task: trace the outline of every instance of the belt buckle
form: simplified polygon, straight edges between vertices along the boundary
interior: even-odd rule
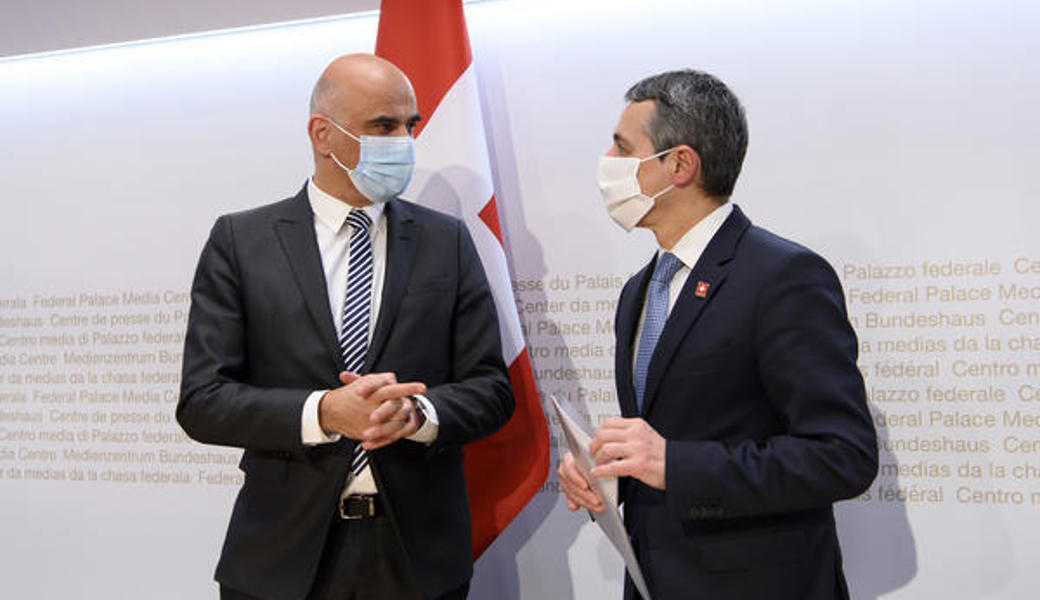
[[[375,517],[376,511],[376,504],[377,498],[373,495],[354,495],[343,498],[339,503],[339,515],[342,520],[355,520]],[[347,509],[348,505],[353,505],[362,508],[357,514],[348,514]]]

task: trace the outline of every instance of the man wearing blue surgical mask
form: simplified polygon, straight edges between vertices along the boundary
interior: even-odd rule
[[[198,262],[186,341],[178,421],[189,435],[200,442],[242,447],[245,478],[233,511],[216,573],[223,600],[389,598],[465,599],[472,571],[470,527],[461,446],[491,434],[509,420],[514,404],[500,348],[494,303],[478,257],[464,225],[456,219],[399,199],[411,178],[414,161],[411,132],[420,119],[412,87],[401,70],[381,58],[362,54],[340,57],[328,66],[313,89],[308,128],[316,169],[294,198],[219,218]]]
[[[639,226],[652,231],[660,248],[622,290],[616,314],[616,381],[622,418],[609,419],[597,430],[589,449],[596,462],[590,477],[619,477],[626,527],[652,597],[656,600],[699,598],[714,600],[848,600],[831,503],[858,495],[868,487],[877,471],[877,442],[856,360],[856,337],[848,321],[840,283],[828,263],[804,247],[758,228],[730,201],[749,140],[744,112],[735,95],[718,78],[690,69],[648,77],[630,89],[608,153],[599,160],[598,182],[608,215],[627,231]],[[570,510],[602,511],[605,507],[568,453],[557,470]],[[625,598],[638,597],[631,580],[626,580]]]

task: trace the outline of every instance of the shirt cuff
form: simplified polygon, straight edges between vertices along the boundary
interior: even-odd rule
[[[426,417],[422,426],[413,434],[405,439],[421,443],[430,444],[436,440],[439,427],[439,422],[436,410],[431,402],[423,395],[416,395],[413,396],[417,404],[416,408],[422,412]]]
[[[340,440],[341,435],[337,433],[328,436],[321,428],[318,413],[319,403],[328,390],[313,391],[307,398],[303,407],[301,419],[301,430],[302,442],[306,445],[316,445],[335,442]]]

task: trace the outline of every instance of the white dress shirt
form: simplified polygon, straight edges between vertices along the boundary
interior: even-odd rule
[[[345,221],[352,207],[321,190],[311,178],[308,183],[308,198],[315,216],[314,221],[316,238],[322,261],[331,312],[338,334],[342,331],[342,312],[346,293],[349,264],[349,241],[353,230]],[[384,204],[375,203],[362,208],[371,219],[373,271],[372,290],[368,337],[370,343],[379,312],[386,268],[387,229]],[[306,400],[301,418],[301,432],[303,443],[309,445],[336,442],[342,437],[337,433],[328,436],[319,425],[318,406],[322,396],[330,390],[318,390],[311,393]],[[406,439],[429,444],[436,439],[439,425],[435,408],[424,396],[417,396],[427,419],[421,428]],[[377,488],[369,466],[360,475],[349,480],[343,493],[377,493]]]
[[[732,203],[726,202],[710,213],[686,232],[670,250],[659,248],[657,253],[658,257],[665,252],[670,252],[678,258],[682,265],[673,277],[669,285],[668,312],[669,316],[691,272],[708,244],[733,210]],[[632,364],[633,371],[639,348],[639,343],[645,318],[646,302],[644,297],[643,307],[639,319],[633,343]]]

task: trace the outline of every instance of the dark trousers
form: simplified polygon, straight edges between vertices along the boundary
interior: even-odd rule
[[[408,570],[407,559],[389,518],[384,515],[375,518],[334,522],[328,536],[315,580],[306,600],[422,600],[422,596],[416,591]],[[221,600],[263,600],[221,585]],[[440,596],[435,600],[466,600],[469,586],[468,582],[459,588]]]

